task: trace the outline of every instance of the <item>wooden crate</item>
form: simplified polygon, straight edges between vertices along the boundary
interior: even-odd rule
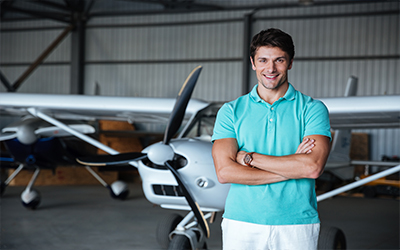
[[[36,186],[65,185],[94,185],[99,183],[84,167],[80,167],[73,165],[69,166],[57,167],[55,171],[46,169],[42,170],[41,171],[34,185]],[[23,170],[11,181],[9,185],[14,186],[26,186],[29,182],[34,172],[30,170]],[[98,173],[100,177],[110,184],[118,179],[118,172],[113,171],[105,172],[99,172],[96,167],[91,169]],[[10,175],[14,170],[9,170]]]

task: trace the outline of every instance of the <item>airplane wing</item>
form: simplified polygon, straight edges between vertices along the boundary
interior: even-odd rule
[[[24,116],[29,114],[28,109],[32,108],[56,119],[77,120],[94,120],[98,119],[126,121],[133,123],[156,122],[167,123],[169,117],[175,103],[175,98],[150,98],[128,97],[73,95],[43,94],[7,93],[0,93],[0,115]],[[194,114],[208,105],[208,103],[203,101],[192,99],[189,103],[184,120],[188,120]]]
[[[90,137],[85,135],[86,127],[78,131],[77,127],[68,126],[63,120],[84,120],[88,121],[95,120],[109,120],[126,121],[130,123],[158,123],[167,124],[176,100],[175,98],[150,98],[128,97],[95,96],[81,95],[38,94],[14,93],[0,93],[0,115],[5,115],[21,117],[22,121],[28,116],[34,116],[43,120],[53,125],[54,130],[58,133],[73,135],[100,149],[110,154],[118,154],[117,151],[105,145]],[[18,128],[8,127],[3,129],[3,134],[0,135],[0,140],[6,140],[11,139],[19,134],[24,135],[16,138],[20,139],[25,138],[25,144],[30,144],[36,141],[39,130],[29,122],[28,126],[18,126]],[[210,104],[203,101],[193,99],[189,101],[182,123],[189,123],[194,117],[197,112]],[[42,131],[42,137],[45,132],[52,134],[50,131]]]
[[[319,99],[328,107],[330,119],[332,129],[359,129],[382,128],[400,128],[400,95],[389,95],[385,96],[357,96],[351,97],[329,98],[325,98]]]

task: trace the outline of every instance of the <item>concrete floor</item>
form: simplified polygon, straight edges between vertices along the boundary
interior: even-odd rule
[[[8,187],[0,201],[1,214],[0,249],[29,250],[104,250],[114,249],[121,250],[156,250],[160,248],[156,241],[155,233],[158,221],[166,215],[177,212],[170,210],[165,210],[151,204],[144,198],[140,184],[130,184],[130,195],[126,201],[113,200],[106,189],[100,186],[69,186],[35,187],[42,194],[42,200],[37,210],[27,210],[20,204],[20,195],[25,187]],[[400,213],[400,204],[398,199],[386,198],[369,199],[350,197],[338,197],[318,203],[323,226],[336,226],[343,230],[347,239],[348,249],[400,249],[399,237]],[[210,225],[211,237],[207,242],[208,248],[212,250],[221,249],[221,232],[220,228],[221,214],[219,214],[215,223]]]

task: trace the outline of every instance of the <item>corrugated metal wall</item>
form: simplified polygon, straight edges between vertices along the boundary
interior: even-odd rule
[[[240,95],[242,43],[242,12],[215,13],[189,14],[169,16],[158,16],[154,19],[146,16],[141,19],[134,17],[123,20],[119,18],[107,19],[107,27],[101,24],[104,20],[95,20],[89,24],[87,43],[91,45],[87,51],[87,59],[88,63],[85,92],[92,93],[96,82],[100,85],[101,92],[113,95],[169,97],[175,97],[185,79],[192,69],[200,64],[204,67],[193,97],[209,100],[228,100]],[[230,89],[225,89],[228,85]]]
[[[0,70],[12,85],[45,50],[62,32],[63,28],[60,24],[49,21],[25,21],[23,22],[6,22],[0,23],[1,28],[0,39]],[[70,82],[70,40],[68,35],[53,51],[46,59],[44,64],[37,68],[26,80],[20,87],[19,92],[34,93],[57,93],[68,94]],[[5,93],[6,89],[1,83],[0,90]]]
[[[185,78],[195,66],[202,64],[204,68],[194,93],[194,97],[210,101],[224,101],[233,99],[242,94],[242,70],[244,34],[244,16],[248,11],[197,13],[173,15],[150,15],[92,19],[87,23],[86,46],[85,94],[94,94],[96,83],[100,88],[100,94],[105,95],[155,97],[175,97]],[[292,35],[296,46],[295,62],[289,74],[289,79],[297,89],[314,97],[334,97],[343,95],[348,76],[356,76],[359,80],[359,95],[400,94],[399,29],[399,1],[367,4],[347,4],[343,6],[284,8],[258,11],[253,14],[252,34],[269,27],[278,27]],[[59,24],[48,21],[36,21],[32,22],[2,23],[0,37],[0,59],[1,71],[11,82],[15,81],[40,54],[63,30]],[[34,93],[68,93],[70,82],[70,37],[67,37],[46,60],[26,81],[18,91]],[[371,133],[372,159],[378,160],[382,154],[400,155],[399,129],[362,131]],[[256,77],[251,73],[251,83],[256,84]],[[5,87],[0,84],[0,91],[5,92]]]

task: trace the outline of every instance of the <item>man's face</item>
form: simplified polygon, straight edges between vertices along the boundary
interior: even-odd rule
[[[252,58],[251,59],[252,67],[256,72],[258,83],[262,85],[265,89],[274,90],[279,89],[279,87],[288,82],[287,71],[291,69],[292,65],[292,60],[289,60],[289,55],[278,47],[263,46],[258,49],[254,57],[254,62]]]

